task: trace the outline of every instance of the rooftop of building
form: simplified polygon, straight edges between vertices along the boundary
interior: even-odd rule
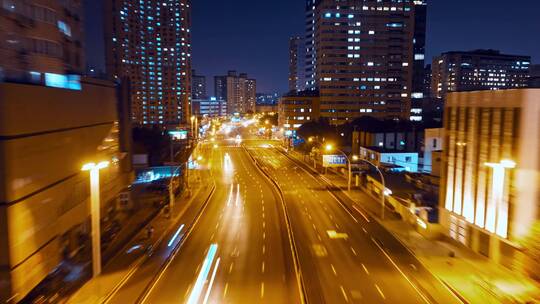
[[[500,50],[490,49],[475,49],[477,50],[465,51],[451,51],[443,53],[441,54],[444,55],[470,55],[483,56],[498,57],[515,58],[517,57],[530,59],[531,57],[526,55],[514,54],[502,54]]]
[[[301,91],[291,91],[284,95],[283,97],[319,97],[319,95],[320,95],[318,90],[305,90]]]
[[[384,154],[389,153],[395,154],[398,153],[409,154],[414,153],[418,154],[418,151],[406,150],[390,149],[382,147],[375,146],[371,146],[369,147],[361,147],[378,153],[380,153]],[[404,146],[403,146],[404,148],[406,147]]]

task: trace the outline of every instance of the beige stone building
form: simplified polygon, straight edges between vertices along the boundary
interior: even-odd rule
[[[443,168],[441,179],[441,224],[449,236],[478,252],[508,266],[514,266],[523,251],[523,241],[529,236],[531,227],[539,218],[540,184],[540,89],[517,89],[511,90],[465,92],[448,94],[445,111]]]
[[[9,298],[19,301],[65,259],[76,255],[89,246],[90,231],[89,172],[81,172],[82,165],[88,162],[107,160],[112,164],[101,172],[101,200],[102,218],[115,210],[117,196],[130,182],[130,161],[127,155],[125,138],[120,138],[117,91],[109,82],[92,80],[82,81],[82,90],[53,88],[30,84],[0,83],[0,302],[4,303]]]

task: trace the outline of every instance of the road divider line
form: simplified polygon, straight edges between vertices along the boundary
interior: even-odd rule
[[[353,204],[353,208],[369,223],[370,223],[370,221],[368,217],[358,208],[356,204]]]
[[[391,263],[406,280],[420,296],[424,302],[430,304],[430,302],[416,286],[416,285],[412,283],[412,282],[399,267],[380,245],[379,243],[372,238],[373,243],[375,244],[386,257]]]
[[[258,169],[262,176],[266,178],[274,186],[277,191],[281,204],[288,235],[288,239],[291,251],[292,258],[294,266],[299,293],[300,303],[306,304],[308,301],[306,294],[307,294],[304,281],[297,250],[296,245],[286,204],[285,203],[284,195],[278,183],[272,178],[270,174],[265,171],[251,154],[244,146],[246,153],[250,156],[254,163],[256,168]]]
[[[387,299],[386,298],[383,292],[380,287],[376,284],[375,285],[375,286],[380,295],[383,299]]]
[[[226,283],[224,289],[223,294],[223,298],[225,298],[227,294],[228,290],[228,285],[229,287],[228,283]]]
[[[349,302],[349,300],[345,290],[343,286],[341,284],[340,289],[344,298],[347,303]]]

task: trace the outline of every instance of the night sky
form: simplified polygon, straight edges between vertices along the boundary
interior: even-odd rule
[[[213,96],[213,75],[222,75],[231,69],[246,73],[257,79],[258,92],[283,92],[287,91],[288,63],[288,37],[295,35],[304,35],[304,0],[225,0],[193,0],[192,32],[193,66],[199,74],[207,76],[209,94]],[[427,58],[452,50],[469,50],[481,48],[499,49],[507,53],[533,56],[533,63],[540,63],[540,0],[430,0],[428,10]],[[89,66],[97,67],[103,69],[104,59],[102,16],[101,0],[85,0],[87,61]]]

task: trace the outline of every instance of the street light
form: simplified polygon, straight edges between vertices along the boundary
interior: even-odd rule
[[[493,225],[486,223],[486,229],[490,230],[493,233],[505,238],[507,237],[508,219],[508,207],[504,200],[505,180],[506,170],[516,168],[516,163],[511,160],[505,159],[497,163],[485,163],[486,167],[491,167],[493,171],[491,194],[493,210],[492,216],[487,217],[493,221]]]
[[[381,196],[381,219],[384,220],[385,212],[385,196],[389,196],[392,195],[392,191],[390,189],[386,188],[386,185],[383,173],[382,172],[378,166],[368,160],[359,158],[357,155],[353,155],[353,160],[356,161],[362,161],[374,167],[378,173],[380,177],[382,185]]]
[[[101,251],[100,228],[100,192],[99,171],[109,166],[109,161],[104,161],[97,164],[93,163],[88,163],[82,166],[81,171],[90,171],[90,192],[91,208],[92,250],[93,272],[93,277],[97,277],[101,272]]]
[[[339,149],[335,149],[336,150],[342,154],[343,154],[347,161],[348,167],[348,190],[350,193],[351,189],[351,181],[352,177],[351,162],[349,158],[344,152]],[[334,149],[333,145],[331,144],[327,144],[325,148],[326,151],[329,152],[333,151]]]

